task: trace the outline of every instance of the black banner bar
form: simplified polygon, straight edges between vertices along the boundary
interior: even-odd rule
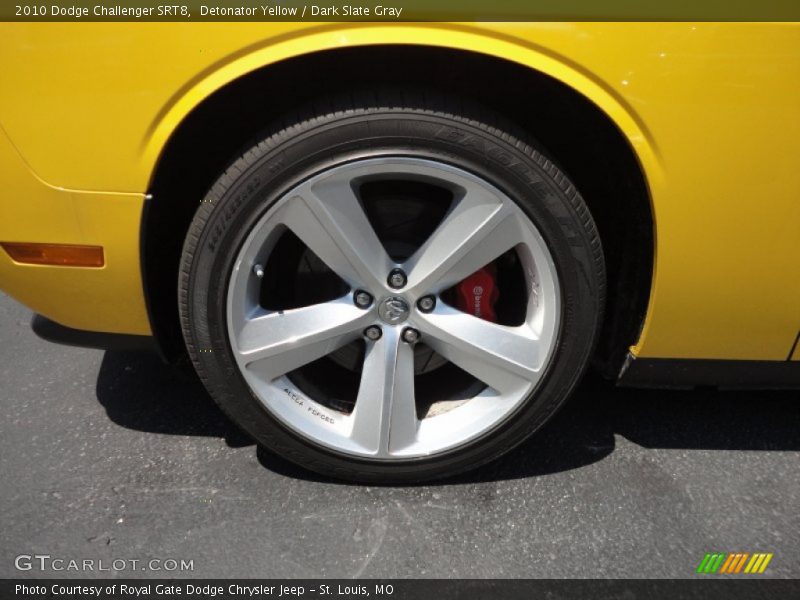
[[[718,598],[727,600],[798,597],[800,582],[796,580],[757,579],[753,576],[746,578],[691,579],[683,580],[522,580],[498,579],[472,580],[408,580],[293,580],[289,579],[241,580],[212,580],[58,579],[0,580],[0,597],[4,600],[27,598],[33,600],[42,599],[158,600],[181,599],[250,600],[308,600],[315,599],[357,600],[367,598],[382,600],[413,600],[424,599],[447,600],[526,600],[544,598],[551,600],[572,599],[671,600],[685,599],[712,600]]]

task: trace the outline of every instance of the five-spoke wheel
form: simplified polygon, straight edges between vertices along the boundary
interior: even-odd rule
[[[256,224],[240,250],[228,291],[228,328],[231,346],[243,375],[263,404],[289,427],[316,442],[347,454],[385,459],[427,456],[462,444],[494,427],[535,388],[554,347],[560,312],[557,274],[547,246],[531,220],[502,192],[482,178],[441,162],[395,156],[352,161],[324,171],[285,193]],[[360,191],[363,182],[413,182],[440,187],[452,198],[440,223],[423,243],[400,261],[390,256],[370,221]],[[269,264],[271,251],[289,231],[320,261],[346,284],[348,293],[328,301],[289,309],[267,309],[261,304],[263,279],[254,275],[253,264]],[[522,321],[512,326],[489,321],[449,305],[441,295],[510,251],[521,266],[517,285],[527,291]],[[329,355],[363,337],[365,349],[352,411],[344,412],[302,390],[292,376],[293,371]],[[475,379],[469,396],[429,400],[437,409],[424,411],[415,398],[414,345],[419,342]],[[432,303],[427,311],[417,307],[420,299]]]

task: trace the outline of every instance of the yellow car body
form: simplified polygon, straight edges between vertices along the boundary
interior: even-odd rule
[[[631,340],[631,355],[641,358],[799,361],[797,341],[800,319],[800,25],[788,23],[597,23],[372,24],[368,23],[0,23],[0,242],[32,242],[102,246],[106,263],[100,268],[22,264],[0,251],[0,287],[38,313],[73,329],[145,336],[152,335],[141,268],[142,216],[161,155],[174,132],[203,100],[245,74],[301,55],[381,44],[464,50],[512,62],[556,79],[592,102],[613,122],[632,148],[644,176],[651,204],[655,243],[649,303],[638,339]],[[313,73],[297,74],[313,84]]]

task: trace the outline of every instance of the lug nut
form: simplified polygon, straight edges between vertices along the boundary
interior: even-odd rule
[[[255,264],[253,267],[253,273],[259,278],[263,278],[264,274],[264,270],[263,266],[259,264]]]
[[[394,289],[398,289],[403,287],[406,285],[407,279],[406,275],[401,269],[397,268],[391,271],[388,277],[388,285]]]
[[[369,326],[364,331],[364,336],[368,339],[374,341],[379,340],[382,336],[382,331],[380,327],[376,326]]]
[[[436,304],[435,296],[424,296],[418,300],[417,305],[420,311],[427,313],[431,312],[434,308]]]
[[[354,295],[354,302],[357,306],[361,308],[365,308],[369,307],[372,303],[373,299],[369,293],[362,290],[357,290]]]
[[[405,328],[402,332],[402,338],[406,343],[413,344],[420,340],[421,334],[416,329],[410,328]]]

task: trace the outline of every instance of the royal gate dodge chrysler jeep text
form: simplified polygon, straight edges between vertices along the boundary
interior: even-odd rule
[[[563,403],[588,365],[626,385],[793,387],[800,383],[800,27],[786,23],[426,23],[86,23],[0,24],[0,287],[36,312],[33,329],[50,340],[103,347],[152,347],[168,361],[187,353],[210,393],[226,413],[263,446],[314,471],[360,481],[417,481],[457,473],[494,459],[534,433]]]

